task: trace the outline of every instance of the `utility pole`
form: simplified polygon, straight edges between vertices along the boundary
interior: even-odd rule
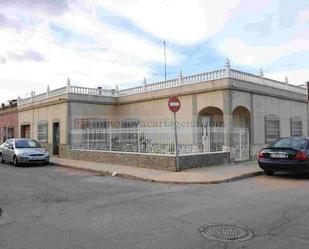
[[[164,70],[165,82],[167,80],[167,76],[166,65],[166,43],[167,42],[163,41],[164,49]]]

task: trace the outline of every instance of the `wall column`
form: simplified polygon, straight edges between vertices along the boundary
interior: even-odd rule
[[[234,161],[233,148],[233,140],[232,142],[233,136],[233,125],[232,106],[232,92],[231,90],[227,90],[224,94],[223,105],[223,110],[224,130],[224,149],[225,151],[229,151],[231,154],[230,156],[231,162]]]
[[[254,153],[253,153],[255,145],[255,133],[254,135],[255,127],[255,123],[254,125],[255,117],[254,108],[253,93],[251,93],[250,96],[250,127],[249,131],[250,135],[249,143],[250,149],[249,148],[250,158],[252,159],[256,158],[255,157]]]

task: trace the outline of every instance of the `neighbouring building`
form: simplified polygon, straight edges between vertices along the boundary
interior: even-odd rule
[[[2,103],[1,105],[0,114],[0,143],[2,143],[7,139],[15,137],[18,135],[18,123],[17,104],[17,100],[11,100],[6,103]]]
[[[308,136],[308,96],[307,87],[296,86],[288,83],[265,78],[262,71],[258,75],[250,74],[232,69],[227,61],[224,69],[190,76],[181,75],[176,79],[150,84],[145,82],[140,86],[122,90],[114,89],[90,88],[73,86],[68,82],[67,86],[54,90],[50,90],[38,95],[32,94],[29,98],[18,99],[18,135],[22,137],[32,137],[43,143],[50,153],[61,157],[117,163],[130,164],[137,166],[175,170],[175,148],[172,121],[173,116],[167,107],[168,97],[177,96],[181,102],[181,108],[177,115],[180,158],[181,167],[186,168],[226,162],[230,160],[247,160],[254,157],[259,149],[281,137],[288,136]]]

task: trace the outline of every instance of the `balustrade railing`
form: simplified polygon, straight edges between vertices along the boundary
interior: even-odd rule
[[[192,84],[225,78],[232,78],[256,84],[258,84],[302,94],[307,94],[307,89],[304,87],[297,86],[282,82],[247,73],[232,69],[228,68],[225,69],[209,72],[182,77],[165,81],[158,82],[121,90],[113,90],[97,88],[91,88],[76,86],[67,85],[67,86],[36,95],[22,99],[18,99],[18,105],[22,105],[47,98],[64,94],[78,94],[96,96],[115,97],[120,96],[124,96],[159,90],[184,85]]]
[[[307,90],[305,87],[297,86],[291,84],[278,81],[272,79],[266,78],[259,76],[231,69],[230,72],[230,77],[232,78],[241,80],[252,83],[259,84],[275,88],[289,91],[302,94],[307,94]]]

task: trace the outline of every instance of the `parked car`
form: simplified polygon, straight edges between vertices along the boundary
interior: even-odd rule
[[[4,147],[0,156],[0,163],[7,162],[12,162],[16,166],[23,164],[32,164],[36,163],[47,164],[49,163],[49,155],[47,151],[35,140],[31,139],[9,139],[4,143]]]
[[[272,144],[268,147],[263,149],[259,152],[258,161],[259,166],[264,170],[265,174],[271,175],[275,172],[281,171],[282,172],[291,172],[299,174],[304,173],[309,173],[309,161],[308,157],[309,153],[309,139],[305,138],[297,137],[285,137],[287,138],[282,138]]]
[[[2,143],[0,146],[0,156],[4,147],[5,143]]]

